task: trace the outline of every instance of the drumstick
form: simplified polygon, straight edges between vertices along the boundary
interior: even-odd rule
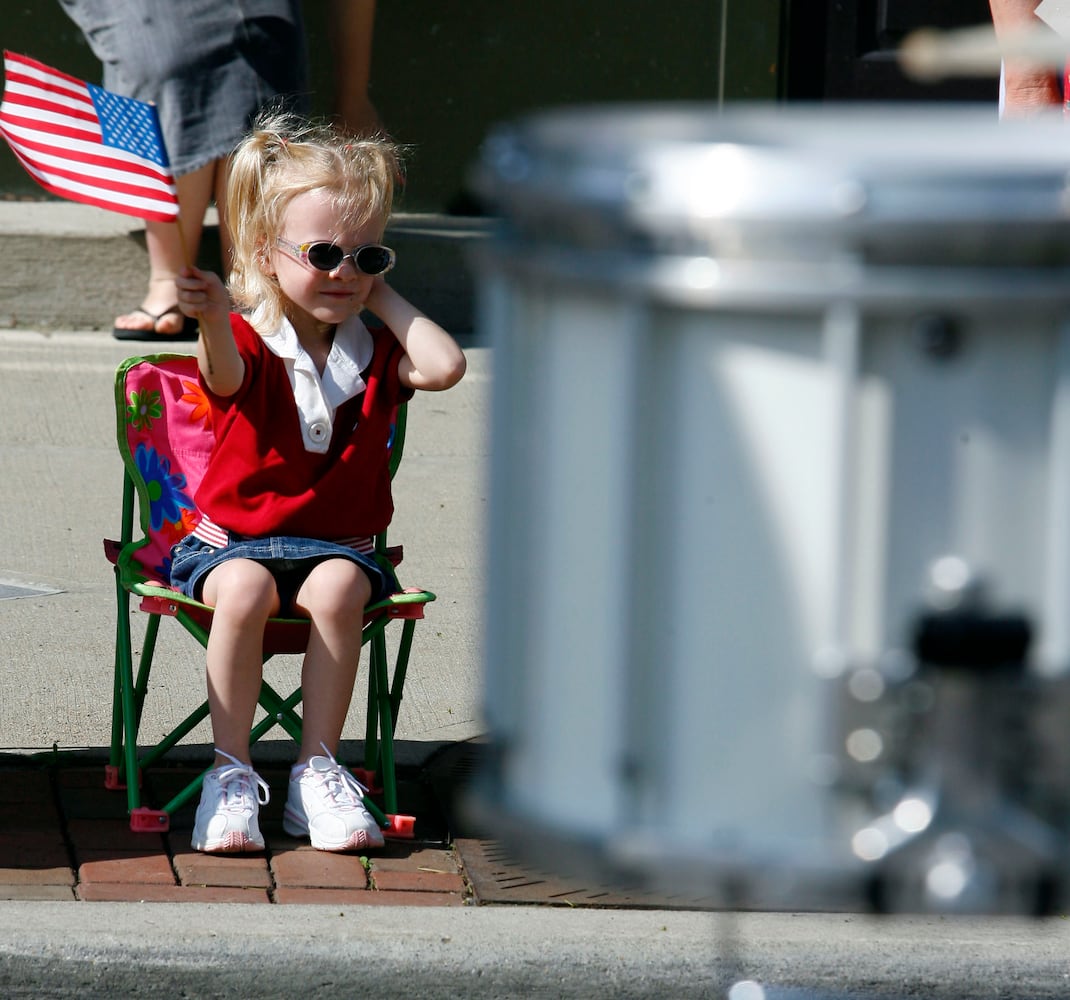
[[[920,29],[906,36],[898,51],[898,61],[904,72],[918,81],[927,82],[955,76],[994,76],[999,74],[1002,61],[1008,58],[1024,59],[1031,63],[1061,70],[1070,58],[1070,39],[1064,38],[1041,26],[1008,33],[998,39],[992,26],[980,26],[954,30]]]

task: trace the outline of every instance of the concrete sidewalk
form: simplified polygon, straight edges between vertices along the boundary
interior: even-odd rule
[[[108,745],[115,627],[114,579],[101,543],[120,531],[122,468],[115,442],[114,369],[123,358],[160,349],[157,345],[116,342],[108,333],[0,331],[0,390],[5,405],[0,427],[0,532],[6,543],[0,558],[0,583],[21,597],[0,601],[0,700],[14,710],[0,714],[0,751],[94,748]],[[399,571],[403,585],[427,587],[439,595],[418,629],[397,738],[414,753],[401,764],[418,764],[426,753],[482,733],[480,713],[483,483],[485,405],[489,379],[486,350],[469,349],[470,373],[449,394],[423,394],[412,404],[406,453],[395,484],[396,508],[390,541],[405,545],[405,558]],[[143,725],[146,734],[167,732],[180,707],[203,699],[203,649],[179,630],[163,629]],[[363,739],[363,695],[357,695],[345,739]],[[278,656],[267,665],[268,680],[291,675],[295,659]],[[193,744],[207,743],[211,736],[205,728],[190,734]],[[143,626],[142,616],[134,614],[135,637]],[[266,749],[289,742],[267,740]]]
[[[0,271],[0,328],[110,331],[114,316],[140,304],[148,271],[143,225],[138,219],[76,203],[51,201],[0,201],[0,234],[5,250],[5,265]],[[473,281],[466,263],[471,247],[487,235],[492,224],[484,218],[399,214],[392,218],[385,238],[398,254],[398,263],[391,275],[391,284],[452,332],[464,334],[473,329]],[[218,227],[213,208],[208,214],[198,264],[219,271]]]

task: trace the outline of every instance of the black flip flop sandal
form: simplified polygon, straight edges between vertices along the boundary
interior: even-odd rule
[[[152,329],[130,329],[113,327],[113,337],[118,340],[125,341],[176,342],[196,340],[198,335],[198,323],[196,319],[183,316],[183,327],[176,333],[165,333],[158,330],[157,325],[162,318],[171,314],[181,314],[179,306],[175,305],[158,314],[154,314],[140,307],[134,308],[131,312],[140,313],[151,319],[153,324]]]

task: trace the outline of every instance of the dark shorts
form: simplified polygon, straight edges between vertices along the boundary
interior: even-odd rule
[[[274,577],[278,588],[282,613],[292,611],[292,603],[299,588],[314,567],[327,559],[342,558],[355,563],[366,573],[372,585],[371,603],[378,602],[400,589],[395,576],[385,560],[381,563],[373,554],[366,554],[344,546],[320,540],[283,536],[254,539],[233,540],[226,546],[217,548],[191,534],[172,548],[171,584],[185,595],[201,601],[204,581],[209,571],[227,560],[241,558],[252,560],[267,567]]]
[[[182,175],[229,154],[245,132],[257,110],[280,101],[304,111],[309,84],[302,3],[295,0],[59,0],[103,65],[103,86],[107,90],[156,105],[173,174]]]

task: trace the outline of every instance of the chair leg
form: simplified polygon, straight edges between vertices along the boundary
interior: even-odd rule
[[[207,768],[199,774],[182,789],[158,811],[159,815],[168,817],[185,805],[200,793],[204,778],[211,768]]]
[[[411,648],[416,625],[416,621],[412,619],[403,620],[402,634],[399,645],[390,697],[390,705],[392,726],[395,726],[398,719]]]
[[[119,594],[113,669],[113,694],[111,736],[109,759],[106,782],[109,788],[121,788],[121,767],[124,749],[122,700],[123,682],[123,650],[121,632],[118,619],[124,612],[122,599],[126,592]],[[129,658],[130,652],[128,648],[125,655]]]
[[[130,760],[136,758],[136,735],[140,729],[141,718],[159,623],[159,616],[151,616],[147,622],[137,679],[133,675],[133,659],[128,614],[125,627],[120,624],[117,628],[113,698],[111,748],[106,777],[106,786],[110,789],[125,789],[130,771]],[[133,758],[125,750],[132,742],[123,735],[129,728],[135,734]],[[124,600],[128,598],[124,591]],[[132,718],[132,730],[129,722]]]
[[[122,742],[120,758],[116,765],[121,769],[115,777],[119,786],[126,784],[128,809],[131,813],[140,806],[140,789],[137,753],[137,718],[139,713],[134,692],[133,661],[129,611],[129,595],[116,584],[119,592],[117,602],[116,657],[117,677],[115,687],[120,700]]]
[[[384,805],[387,813],[397,812],[397,796],[393,740],[394,727],[391,711],[388,665],[385,636],[383,632],[377,632],[370,641],[370,684],[374,684],[375,704],[374,710],[378,721],[378,773],[381,778]]]
[[[288,698],[283,699],[266,681],[262,681],[259,702],[267,715],[251,731],[250,742],[255,743],[277,724],[299,745],[302,738],[302,721],[299,715],[292,710],[302,701],[302,690],[299,686]]]
[[[369,685],[368,731],[366,742],[365,768],[374,778],[375,784],[383,789],[388,811],[396,809],[396,784],[393,739],[400,708],[416,621],[409,619],[404,620],[391,683],[388,671],[389,667],[384,634],[380,633],[372,637]]]
[[[379,692],[375,637],[381,636],[386,624],[385,620],[378,620],[366,629],[364,643],[368,645],[370,650],[365,740],[365,749],[362,781],[369,787],[378,789],[379,779],[377,774],[379,763]]]
[[[143,753],[140,758],[140,766],[144,769],[150,767],[163,757],[209,715],[209,706],[206,700],[192,712],[181,722],[172,729],[169,734],[158,743]]]
[[[398,802],[394,737],[397,715],[401,700],[415,625],[415,620],[405,619],[391,683],[384,628],[377,628],[369,635],[370,657],[365,762],[361,780],[370,787],[381,788],[385,811],[381,811],[368,800],[368,809],[384,829],[386,837],[411,839],[415,834],[415,817],[397,814]]]
[[[117,618],[115,647],[111,746],[105,781],[106,788],[117,790],[126,789],[130,828],[135,832],[166,832],[169,828],[169,812],[147,808],[141,804],[141,764],[138,754],[138,733],[160,621],[160,615],[150,615],[147,621],[136,681],[134,675],[129,593],[119,584],[117,576]]]
[[[138,673],[134,685],[134,692],[136,711],[136,729],[140,729],[141,716],[147,692],[150,672],[161,620],[161,615],[148,615],[143,641]]]

